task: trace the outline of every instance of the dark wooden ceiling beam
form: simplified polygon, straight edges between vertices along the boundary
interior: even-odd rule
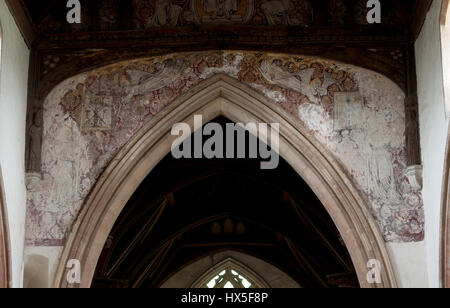
[[[395,9],[397,12],[397,16],[399,16],[401,20],[404,20],[410,23],[411,21],[411,17],[412,17],[410,13],[405,7],[403,3],[399,0],[393,0],[393,5]]]
[[[302,209],[302,207],[298,205],[294,199],[287,193],[282,197],[285,199],[284,201],[288,202],[296,213],[301,222],[306,228],[310,233],[313,238],[315,238],[325,246],[335,257],[339,262],[342,266],[348,270],[351,270],[351,267],[330,242],[320,228],[315,225]]]
[[[292,253],[296,260],[297,258],[297,263],[302,269],[304,271],[312,276],[315,280],[321,284],[323,288],[327,288],[328,286],[326,282],[318,272],[317,273],[315,266],[308,260],[314,260],[310,258],[312,256],[304,255],[305,251],[303,251],[293,244],[290,240],[286,239],[285,238],[285,242],[287,246]]]
[[[52,0],[45,8],[42,12],[37,18],[35,23],[36,27],[39,27],[39,25],[46,17],[50,15],[50,13],[55,6],[59,1],[60,0]]]
[[[30,15],[26,6],[22,0],[5,0],[6,3],[20,31],[22,35],[27,46],[31,49],[37,37],[37,31],[35,26]]]
[[[432,3],[433,3],[433,0],[419,0],[415,3],[411,18],[411,30],[414,36],[415,40],[419,37],[421,31]]]
[[[114,272],[121,264],[129,254],[132,250],[135,247],[146,240],[150,233],[154,228],[156,224],[159,220],[161,216],[165,209],[168,202],[165,200],[159,208],[134,236],[129,242],[128,246],[122,250],[120,255],[116,259],[107,273],[107,277],[111,277]],[[114,251],[115,246],[116,248],[117,240],[113,245],[111,251]],[[110,254],[107,259],[112,256]]]
[[[329,6],[328,0],[316,0],[311,3],[313,10],[313,21],[314,25],[318,26],[322,26],[327,24],[328,10],[328,4]]]
[[[374,43],[393,43],[410,41],[411,36],[395,27],[386,26],[368,27],[363,27],[356,29],[340,26],[318,27],[314,28],[294,27],[284,27],[274,28],[269,26],[247,27],[245,32],[235,27],[214,28],[202,26],[194,27],[179,27],[172,29],[158,29],[103,32],[99,31],[82,33],[78,32],[68,33],[46,34],[41,37],[37,49],[43,51],[53,50],[74,51],[87,49],[102,48],[106,49],[129,48],[131,43],[134,48],[144,48],[153,47],[155,42],[175,44],[179,46],[190,44],[194,41],[204,42],[206,40],[210,42],[220,41],[222,42],[233,41],[247,42],[251,44],[269,44],[275,40],[279,44],[285,42],[299,44],[342,43],[357,43],[361,44]]]
[[[328,275],[327,274],[328,284],[333,286],[337,288],[357,288],[359,287],[359,283],[355,273],[338,273],[334,274]]]

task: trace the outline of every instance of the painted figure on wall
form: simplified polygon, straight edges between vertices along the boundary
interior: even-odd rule
[[[405,177],[406,159],[404,100],[404,93],[392,82],[374,73],[310,57],[242,52],[217,51],[213,52],[179,54],[161,57],[156,57],[123,63],[82,75],[75,80],[68,80],[53,92],[45,102],[42,160],[43,177],[28,194],[27,243],[64,243],[64,238],[93,186],[120,149],[153,117],[180,97],[216,74],[225,74],[256,90],[274,104],[274,108],[283,108],[339,160],[360,187],[372,205],[369,209],[377,218],[387,241],[415,241],[423,239],[423,204],[420,194],[412,190]]]
[[[131,76],[132,82],[126,89],[126,95],[123,100],[125,102],[130,102],[133,97],[139,95],[143,95],[163,88],[173,83],[176,77],[182,74],[188,65],[181,59],[176,60],[168,59],[161,63],[156,63],[157,72],[153,73],[130,71],[126,72]]]
[[[205,12],[206,12],[213,15],[210,17],[214,19],[218,17],[224,17],[228,19],[230,19],[234,13],[238,12],[238,7],[241,1],[239,0],[201,0]]]
[[[178,5],[172,3],[172,0],[156,0],[155,7],[155,12],[153,16],[149,18],[147,22],[147,26],[152,26],[156,27],[160,26],[176,26],[183,8]]]
[[[40,112],[36,112],[33,117],[33,120],[30,128],[29,135],[28,148],[29,146],[28,152],[28,156],[27,168],[28,172],[35,172],[40,170],[41,155],[42,129],[43,122],[42,118],[42,114]]]
[[[118,27],[119,23],[119,11],[118,4],[116,0],[107,0],[102,3],[102,6],[99,13],[100,21],[100,26],[101,30],[105,31],[110,30],[114,30]]]
[[[291,89],[307,96],[311,103],[319,103],[320,95],[327,91],[327,87],[332,84],[337,82],[335,79],[329,78],[327,74],[323,84],[321,81],[319,84],[312,82],[315,68],[308,68],[294,74],[279,66],[275,63],[271,63],[267,61],[263,61],[259,70],[265,79],[272,84],[287,89]]]

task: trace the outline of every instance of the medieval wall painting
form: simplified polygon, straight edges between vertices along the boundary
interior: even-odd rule
[[[336,93],[334,97],[335,101],[334,106],[334,130],[355,129],[362,126],[364,120],[363,113],[363,99],[359,92],[348,93],[347,91],[342,93]]]
[[[150,27],[171,26],[176,26],[183,8],[169,0],[156,0],[155,2],[154,11],[153,15],[147,19],[146,26]]]
[[[135,28],[153,28],[183,26],[196,24],[201,25],[219,24],[220,25],[240,25],[244,24],[257,25],[284,26],[308,26],[312,23],[311,4],[309,0],[158,0],[154,1],[142,0],[133,0]],[[117,23],[111,10],[112,5],[104,9],[101,13],[109,26]]]
[[[253,0],[193,0],[191,3],[191,11],[195,21],[198,23],[228,23],[237,22],[239,23],[248,22],[253,15],[254,11],[254,5]]]
[[[87,97],[85,104],[83,105],[82,126],[83,129],[110,129],[112,120],[112,108],[113,98],[110,96],[94,96],[92,97]]]
[[[318,0],[130,0],[126,1],[118,0],[103,0],[99,5],[98,9],[94,9],[89,5],[82,5],[83,23],[71,25],[72,31],[88,31],[98,27],[102,31],[111,31],[170,28],[198,25],[207,25],[216,24],[225,26],[230,25],[236,26],[245,31],[245,25],[279,27],[291,26],[298,27],[308,27],[312,25],[314,12],[313,5]],[[328,5],[320,7],[328,23],[343,26],[353,23],[360,25],[367,25],[367,0],[328,0]],[[50,13],[40,23],[40,28],[43,32],[54,33],[67,32],[66,20],[60,14]],[[406,14],[399,14],[394,8],[394,1],[386,1],[383,5],[383,25],[403,25],[409,21],[405,19]],[[97,24],[92,22],[97,19]]]
[[[422,196],[410,186],[405,175],[406,157],[404,94],[394,83],[378,74],[354,67],[309,57],[247,52],[215,52],[187,53],[123,62],[72,78],[55,88],[45,101],[42,161],[42,180],[28,193],[27,232],[27,245],[62,246],[87,196],[102,172],[125,144],[152,118],[181,95],[216,74],[225,74],[246,84],[267,97],[273,104],[282,107],[290,116],[301,124],[339,160],[370,202],[370,209],[383,231],[386,241],[393,242],[422,241],[424,236],[424,220]]]

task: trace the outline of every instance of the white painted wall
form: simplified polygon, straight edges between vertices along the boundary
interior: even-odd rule
[[[444,94],[446,113],[447,117],[450,116],[450,19],[449,21],[450,15],[450,6],[448,6],[445,14],[449,16],[446,20],[445,25],[441,25],[441,33],[442,49],[441,47],[443,65],[444,83]]]
[[[440,13],[442,0],[434,0],[419,38],[416,43],[416,56],[418,84],[420,126],[424,182],[423,191],[426,225],[426,235],[427,265],[430,287],[439,287],[439,270],[441,197],[444,161],[448,126],[448,121],[445,116],[445,107],[443,93],[442,62],[440,40]]]
[[[4,0],[0,0],[0,20],[3,30],[0,71],[0,138],[1,142],[0,151],[0,163],[3,173],[11,240],[13,283],[13,287],[22,287],[25,222],[26,204],[25,172],[24,168],[25,144],[25,131],[29,58],[29,51],[6,5]]]
[[[427,254],[425,242],[420,242],[418,243],[388,243],[387,247],[390,254],[397,280],[398,286],[401,288],[429,288],[429,283],[427,267]]]
[[[63,250],[63,247],[39,247],[29,246],[25,248],[25,263],[24,270],[25,268],[24,279],[24,288],[30,287],[29,283],[34,277],[29,277],[29,273],[27,273],[27,268],[30,269],[31,268],[34,274],[43,277],[47,277],[44,279],[39,279],[38,282],[34,282],[34,287],[45,288],[49,288],[53,286],[53,280],[55,277],[58,265],[59,265],[59,260]],[[33,269],[34,261],[28,262],[32,256],[39,256],[48,260],[48,268],[41,268]]]

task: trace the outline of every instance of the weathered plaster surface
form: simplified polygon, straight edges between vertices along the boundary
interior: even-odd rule
[[[425,241],[420,242],[404,243],[388,243],[388,248],[399,285],[402,288],[426,288],[430,287],[427,270],[427,259],[425,245]]]
[[[440,23],[439,23],[442,1],[438,0],[433,2],[421,33],[415,45],[417,66],[420,127],[423,171],[423,197],[425,206],[426,230],[427,268],[429,275],[430,287],[440,287],[439,267],[441,230],[441,203],[443,172],[445,161],[445,155],[449,122],[445,115],[445,108],[443,87],[442,58],[440,44]]]
[[[25,128],[27,104],[27,88],[29,57],[29,51],[13,18],[4,0],[0,0],[0,21],[2,29],[0,52],[1,57],[0,62],[0,138],[1,142],[0,151],[0,164],[2,169],[9,225],[12,269],[12,280],[13,287],[21,287],[23,272],[23,256],[25,237],[25,215],[26,209],[25,166],[24,158],[25,152]]]
[[[412,189],[405,176],[406,163],[404,93],[387,78],[368,71],[313,58],[242,52],[208,52],[200,53],[178,54],[117,64],[103,69],[81,75],[65,82],[54,89],[45,101],[42,163],[43,179],[30,188],[28,201],[27,230],[27,241],[29,245],[42,246],[61,246],[87,195],[104,169],[114,156],[138,130],[156,114],[189,89],[218,73],[226,74],[245,83],[263,94],[275,104],[282,106],[290,115],[301,123],[340,160],[368,198],[372,206],[371,211],[379,223],[386,240],[392,242],[411,242],[424,240],[424,221],[421,195]]]

